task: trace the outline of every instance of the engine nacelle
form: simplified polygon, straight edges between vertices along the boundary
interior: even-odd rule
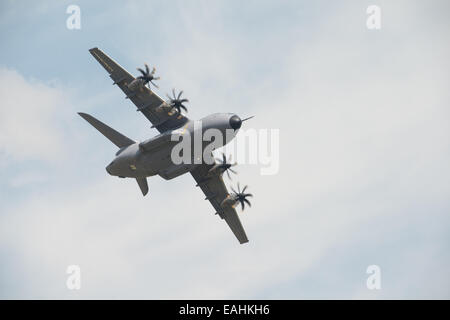
[[[143,79],[140,79],[138,78],[134,80],[129,84],[128,83],[128,87],[131,91],[135,91],[145,86],[145,83]]]
[[[237,204],[237,200],[231,195],[229,195],[221,202],[221,206],[224,207],[232,207],[234,208]]]
[[[208,170],[208,176],[220,175],[222,173],[220,169],[220,166],[217,164],[215,164],[212,168]]]

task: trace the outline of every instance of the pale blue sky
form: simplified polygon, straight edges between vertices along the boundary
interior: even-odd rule
[[[450,200],[449,59],[449,5],[448,1],[165,1],[110,1],[102,4],[90,1],[2,1],[0,5],[0,92],[2,99],[0,118],[0,298],[206,298],[343,299],[366,298],[450,298]],[[150,194],[143,199],[134,181],[124,181],[108,176],[104,169],[114,156],[115,148],[76,114],[77,110],[90,113],[134,139],[145,139],[157,133],[112,84],[106,73],[87,51],[96,45],[133,73],[146,62],[157,67],[161,96],[174,88],[183,89],[190,102],[188,117],[195,119],[214,112],[235,112],[243,116],[257,115],[248,126],[280,130],[280,172],[273,176],[261,176],[258,165],[238,165],[239,181],[248,185],[255,195],[252,208],[240,216],[251,242],[240,247],[224,222],[219,220],[189,175],[168,182],[158,177],[149,178]],[[79,264],[82,271],[82,290],[69,292],[65,285],[68,264]],[[366,7],[372,3],[382,7],[382,28],[378,32],[366,29]],[[366,267],[373,264],[381,266],[382,290],[370,292],[366,287]],[[82,30],[67,30],[65,10],[70,3],[80,5]]]

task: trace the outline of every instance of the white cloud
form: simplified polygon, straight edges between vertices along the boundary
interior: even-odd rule
[[[8,209],[1,217],[0,248],[12,250],[22,263],[15,276],[22,285],[11,292],[2,292],[2,296],[84,298],[234,298],[269,297],[286,298],[307,297],[317,292],[314,287],[295,287],[297,279],[312,278],[332,254],[338,251],[336,260],[349,262],[349,270],[336,269],[334,263],[327,267],[330,282],[319,295],[325,298],[351,298],[372,297],[360,289],[365,285],[365,269],[359,266],[369,255],[371,264],[379,262],[385,275],[407,263],[415,267],[406,269],[403,277],[387,278],[378,298],[449,296],[432,281],[424,286],[427,292],[408,293],[409,279],[415,277],[418,287],[434,277],[424,277],[424,273],[445,269],[448,258],[438,256],[448,246],[442,226],[449,223],[441,211],[448,211],[449,174],[448,81],[447,42],[434,42],[442,33],[441,29],[428,25],[429,17],[424,18],[425,29],[403,29],[384,22],[379,34],[365,34],[364,7],[351,5],[325,14],[313,31],[313,41],[287,41],[280,55],[274,78],[237,82],[247,89],[230,91],[224,83],[238,81],[243,63],[240,40],[233,41],[233,33],[211,27],[222,16],[212,9],[212,17],[186,22],[189,47],[167,42],[166,77],[184,83],[195,103],[191,108],[207,112],[211,109],[228,110],[257,115],[247,124],[259,128],[280,128],[280,174],[275,176],[259,176],[259,168],[244,165],[239,168],[239,181],[248,183],[254,196],[252,209],[240,215],[251,242],[240,247],[225,224],[217,218],[189,175],[167,182],[157,177],[149,179],[150,193],[143,199],[135,182],[105,177],[104,168],[80,165],[74,175],[82,170],[91,176],[82,186],[61,181],[63,187],[33,194],[25,202]],[[50,119],[56,107],[58,94],[44,86],[44,90],[30,90],[26,97],[37,97],[43,92],[50,105],[45,117],[36,121],[39,134],[49,146],[58,145]],[[82,290],[76,294],[65,289],[65,268],[69,263],[82,266]],[[417,6],[386,5],[382,7],[388,15],[417,20]],[[15,155],[47,158],[38,150],[26,151],[8,145],[2,148]],[[128,49],[136,58],[151,50],[153,42]],[[89,163],[94,155],[74,154],[73,163]],[[247,47],[246,55],[264,55],[260,49],[271,46],[270,41],[252,51]],[[4,121],[10,129],[25,109],[16,110],[16,116]],[[333,287],[339,277],[352,284],[340,290]],[[208,81],[211,74],[217,76],[219,85],[210,89]],[[184,8],[183,17],[195,16],[196,8]],[[31,85],[18,75],[15,88]],[[9,256],[5,263],[11,270],[19,263]],[[98,139],[86,140],[92,150],[98,150]],[[400,255],[404,260],[386,264],[374,260],[385,261]],[[217,55],[205,60],[212,47]],[[96,135],[90,130],[76,135]],[[23,146],[26,136],[16,139]],[[438,50],[427,50],[431,45],[438,46]],[[172,29],[166,25],[168,34],[176,32]],[[362,254],[367,246],[372,253]],[[438,234],[430,244],[426,241]],[[449,275],[442,275],[445,284]]]
[[[5,156],[14,160],[22,160],[29,159],[49,161],[57,161],[63,154],[64,147],[62,127],[58,121],[59,115],[67,105],[67,99],[61,89],[51,87],[36,80],[28,80],[14,70],[0,68],[0,94],[2,101],[0,112],[0,150]]]
[[[11,187],[16,188],[24,187],[26,186],[35,185],[36,183],[40,183],[44,182],[48,179],[47,178],[43,173],[39,172],[21,172],[16,176],[11,179],[9,183]]]

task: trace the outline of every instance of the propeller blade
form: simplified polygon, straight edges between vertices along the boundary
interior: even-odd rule
[[[144,72],[145,71],[140,68],[137,68],[138,71],[142,73],[141,74],[144,76],[147,74]]]

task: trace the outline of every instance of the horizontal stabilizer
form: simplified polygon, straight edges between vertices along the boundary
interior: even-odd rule
[[[132,140],[113,129],[108,126],[90,115],[85,113],[79,112],[78,114],[84,119],[88,122],[118,147],[121,148],[128,146],[136,142]]]
[[[148,193],[148,185],[147,180],[144,176],[144,178],[136,178],[138,184],[144,196]]]

